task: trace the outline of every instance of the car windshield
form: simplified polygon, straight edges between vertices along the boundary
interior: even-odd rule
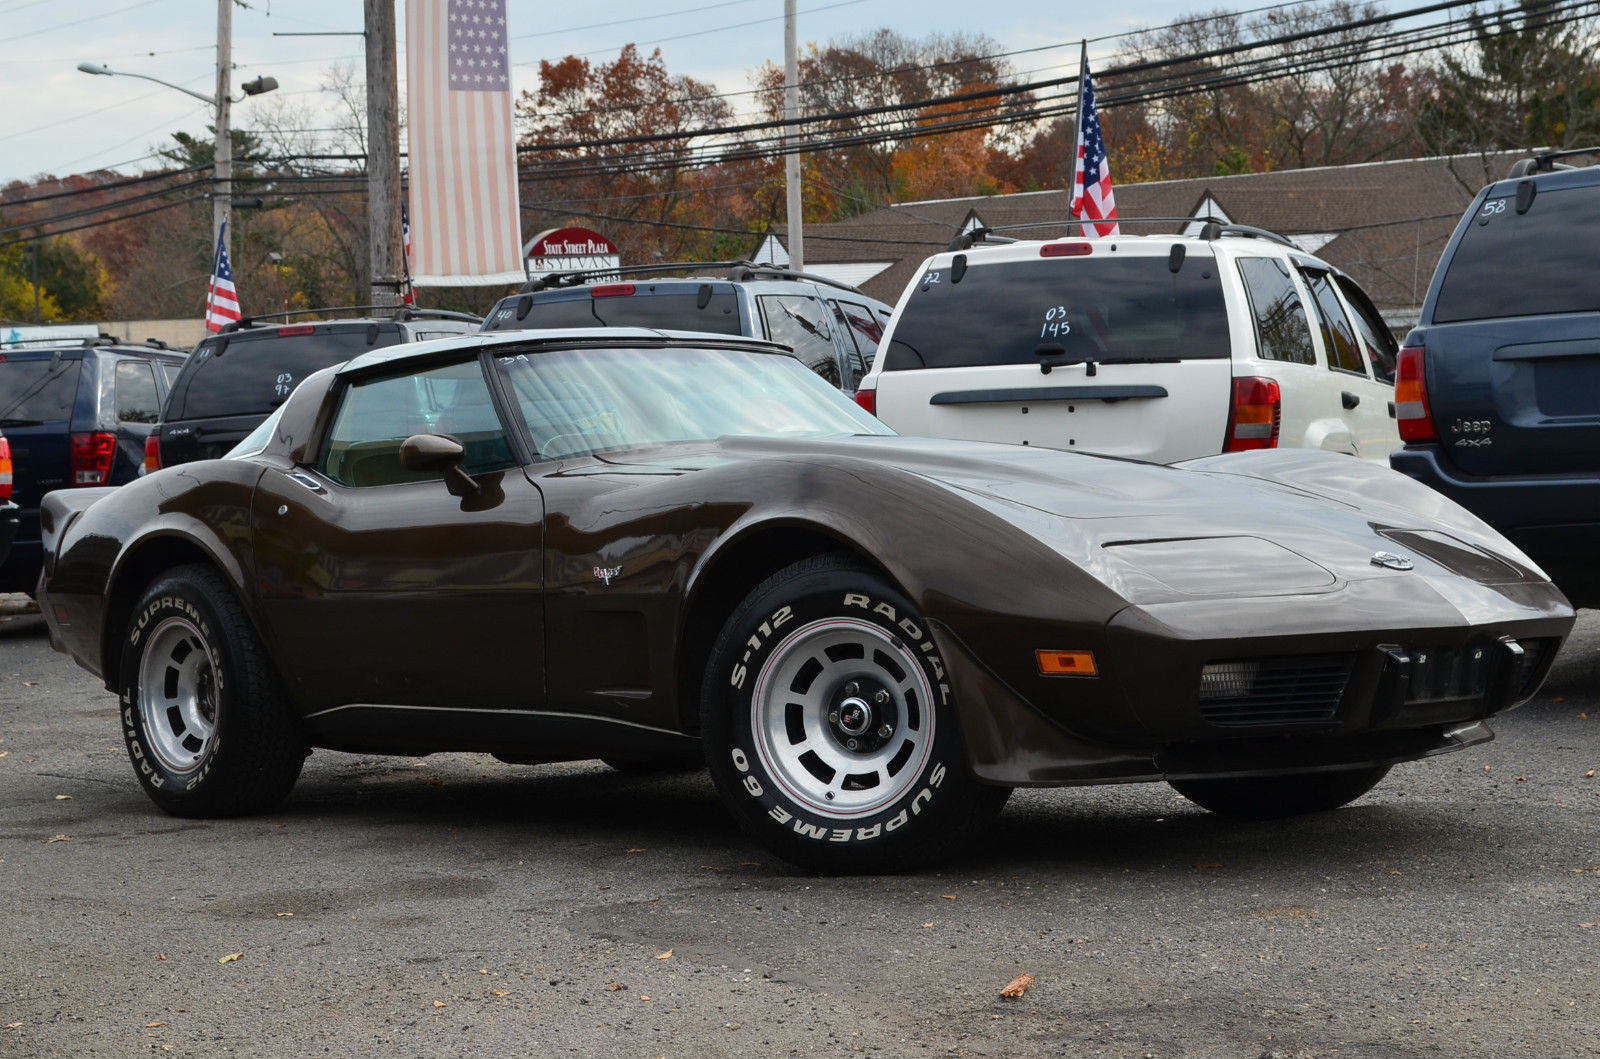
[[[281,404],[277,409],[221,458],[228,459],[243,459],[261,452],[266,446],[283,414],[285,406]]]
[[[653,348],[620,347],[556,350],[503,356],[496,362],[524,417],[541,459],[616,448],[708,439],[732,435],[803,437],[893,434],[889,429],[787,354],[693,347]]]

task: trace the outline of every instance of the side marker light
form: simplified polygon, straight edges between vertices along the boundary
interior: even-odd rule
[[[1036,656],[1040,673],[1046,676],[1069,676],[1092,677],[1097,676],[1097,667],[1091,651],[1076,651],[1037,650]]]

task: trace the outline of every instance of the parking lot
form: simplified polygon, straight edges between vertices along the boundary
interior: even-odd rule
[[[1340,812],[1271,825],[1228,822],[1199,811],[1159,785],[1017,793],[984,845],[936,873],[893,877],[801,877],[736,833],[704,774],[628,777],[595,762],[527,768],[457,754],[417,760],[317,752],[282,810],[260,818],[198,822],[162,816],[136,786],[119,739],[113,697],[48,644],[42,619],[14,595],[0,602],[0,1055],[35,1057],[144,1055],[772,1055],[1479,1056],[1600,1054],[1600,777],[1600,619],[1586,611],[1540,697],[1498,722],[1499,740],[1463,753],[1400,767],[1373,793]],[[1034,977],[1024,996],[1002,1000],[1000,990],[1022,972]]]

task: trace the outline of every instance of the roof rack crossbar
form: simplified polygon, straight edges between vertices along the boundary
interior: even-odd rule
[[[224,325],[218,333],[230,333],[249,328],[264,320],[285,320],[298,316],[332,313],[384,312],[390,314],[397,321],[408,320],[419,316],[461,319],[473,322],[481,322],[481,318],[472,314],[402,305],[347,305],[302,309],[248,315]]]
[[[1545,148],[1533,150],[1531,157],[1515,162],[1509,174],[1512,179],[1540,172],[1552,172],[1558,170],[1578,168],[1558,162],[1557,159],[1587,154],[1600,153],[1600,146],[1560,149]]]
[[[637,265],[551,272],[530,280],[520,287],[518,293],[532,293],[553,288],[579,285],[590,278],[605,279],[623,276],[645,275],[662,272],[683,271],[725,270],[746,262],[735,260],[702,262],[665,262]]]
[[[1290,247],[1294,245],[1288,238],[1268,230],[1234,223],[1208,215],[1192,215],[1181,217],[1117,217],[1117,224],[1200,223],[1204,226],[1201,237],[1210,240],[1222,235],[1236,235],[1268,239]],[[1065,218],[1057,220],[979,227],[958,234],[947,246],[948,251],[966,250],[981,242],[1013,242],[1017,240],[991,238],[998,233],[1056,227],[1078,227],[1105,222],[1091,218]]]
[[[812,282],[855,293],[860,293],[857,287],[842,281],[814,273],[792,269],[789,265],[762,264],[746,261],[734,262],[728,277],[733,280],[743,280],[752,277],[787,279]]]

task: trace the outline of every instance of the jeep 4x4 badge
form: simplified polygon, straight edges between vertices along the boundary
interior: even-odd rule
[[[1413,569],[1413,563],[1411,559],[1397,554],[1384,551],[1378,551],[1371,556],[1370,561],[1373,565],[1395,570],[1403,571]]]

